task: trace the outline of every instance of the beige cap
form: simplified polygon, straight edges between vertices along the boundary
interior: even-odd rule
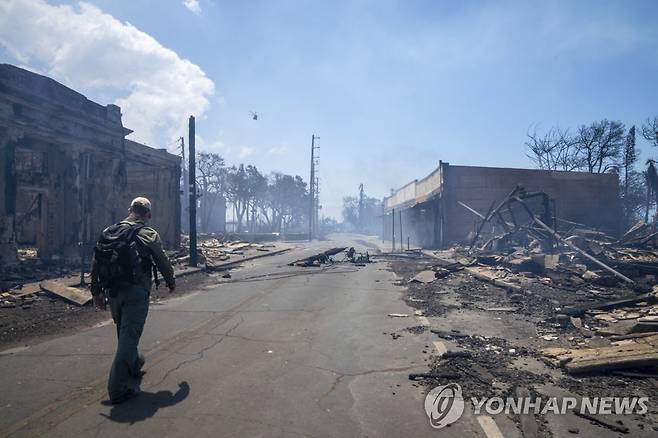
[[[134,199],[133,199],[131,203],[130,207],[137,206],[142,207],[148,209],[150,212],[151,208],[151,203],[147,198],[143,197],[138,197]]]

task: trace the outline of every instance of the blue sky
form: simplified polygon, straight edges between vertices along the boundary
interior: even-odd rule
[[[339,216],[342,196],[356,194],[359,183],[364,183],[368,195],[380,197],[411,180],[425,176],[442,160],[455,164],[515,167],[531,166],[524,152],[525,135],[530,125],[572,127],[601,118],[620,120],[630,126],[658,114],[658,1],[587,1],[501,2],[449,1],[237,1],[199,0],[175,1],[108,0],[90,1],[92,8],[73,2],[22,1],[40,5],[29,12],[16,8],[5,11],[36,27],[55,16],[48,5],[73,4],[59,18],[84,17],[84,25],[76,26],[73,33],[96,35],[86,24],[100,19],[109,30],[79,51],[87,55],[81,61],[39,52],[32,42],[0,34],[0,55],[4,60],[48,74],[100,102],[124,102],[124,121],[135,130],[135,138],[159,147],[169,146],[182,132],[185,120],[191,112],[200,114],[197,126],[201,148],[221,153],[229,163],[253,163],[266,172],[277,170],[308,178],[310,136],[314,133],[321,137],[321,194],[325,215]],[[49,43],[71,37],[54,26],[43,31]],[[162,78],[151,70],[161,62],[163,71],[178,72]],[[158,44],[161,55],[148,62],[151,44]],[[84,37],[66,41],[71,51],[76,51]],[[156,42],[130,44],[143,33]],[[114,46],[119,38],[121,50],[103,50],[104,45]],[[645,154],[658,155],[641,141]],[[250,119],[249,111],[259,112],[258,122]],[[110,60],[97,66],[93,65],[104,56]],[[128,79],[132,76],[145,78],[138,83]],[[107,65],[122,65],[115,72]],[[107,75],[107,82],[95,79]]]

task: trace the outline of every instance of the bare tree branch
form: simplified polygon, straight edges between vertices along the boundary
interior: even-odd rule
[[[652,118],[654,119],[648,118],[642,126],[642,135],[647,141],[651,142],[653,146],[658,146],[658,115]]]
[[[527,151],[527,155],[540,169],[572,171],[580,168],[581,164],[578,158],[577,153],[576,142],[570,135],[568,130],[562,130],[558,125],[543,134],[538,134],[535,126],[532,132],[528,131],[527,136],[528,140],[525,143]]]

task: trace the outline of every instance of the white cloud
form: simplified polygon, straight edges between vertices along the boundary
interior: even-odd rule
[[[123,23],[90,4],[81,2],[75,6],[53,6],[42,0],[2,0],[0,4],[0,44],[21,63],[36,71],[40,71],[93,99],[113,99],[122,109],[124,125],[136,132],[130,138],[160,147],[187,133],[187,120],[189,115],[202,116],[209,106],[209,98],[214,92],[214,83],[208,78],[200,67],[181,57],[129,23]]]
[[[200,15],[202,11],[198,0],[183,0],[183,2],[184,6],[192,12],[198,15]]]
[[[242,146],[239,150],[238,156],[241,160],[252,155],[255,151],[255,149],[251,147],[246,146]]]
[[[210,152],[224,154],[231,152],[231,148],[228,147],[225,143],[220,140],[209,142],[206,141],[205,138],[198,134],[196,134],[196,147],[197,151]]]
[[[287,146],[283,145],[282,146],[278,146],[270,148],[268,152],[273,155],[281,155],[285,154],[288,150]]]

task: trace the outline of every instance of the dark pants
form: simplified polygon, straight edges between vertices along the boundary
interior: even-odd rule
[[[141,365],[138,352],[138,345],[148,312],[149,300],[149,291],[137,285],[133,285],[118,289],[115,297],[109,297],[109,302],[111,313],[117,329],[118,345],[108,383],[108,393],[111,400],[119,398],[130,391],[135,391],[139,389]]]

